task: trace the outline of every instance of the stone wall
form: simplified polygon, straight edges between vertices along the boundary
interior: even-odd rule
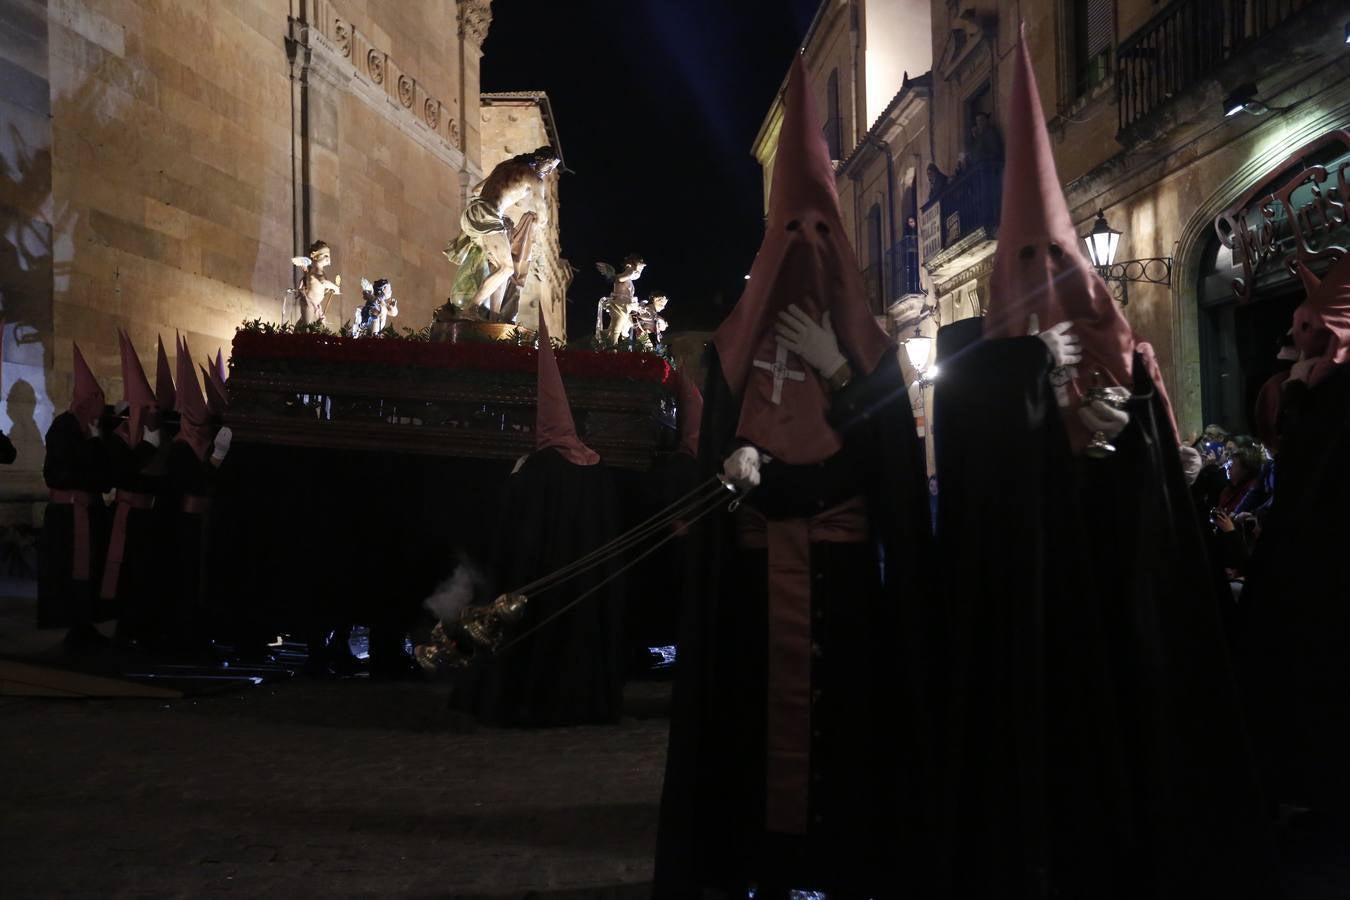
[[[39,493],[40,435],[70,398],[71,342],[77,340],[113,402],[121,398],[116,331],[124,327],[151,368],[156,336],[182,332],[199,361],[229,344],[236,325],[245,318],[279,318],[281,296],[297,275],[289,260],[316,236],[330,242],[346,291],[329,312],[333,324],[350,317],[359,300],[359,276],[392,278],[401,307],[400,326],[422,327],[448,293],[453,270],[439,251],[455,232],[467,185],[479,177],[478,64],[490,16],[489,0],[240,0],[225,4],[174,0],[1,0],[0,64],[6,85],[3,101],[3,250],[6,426],[20,437],[21,464],[0,474],[0,497]]]

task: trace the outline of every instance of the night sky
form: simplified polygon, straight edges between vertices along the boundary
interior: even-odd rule
[[[566,163],[576,174],[564,174],[560,189],[562,253],[579,271],[569,292],[568,329],[574,338],[593,330],[596,301],[609,290],[593,264],[601,259],[617,266],[627,253],[641,253],[649,265],[637,286],[640,297],[660,289],[671,297],[666,316],[675,330],[713,327],[734,305],[762,234],[762,173],[750,153],[753,140],[820,0],[590,0],[495,0],[481,71],[483,91],[545,90],[551,99]]]

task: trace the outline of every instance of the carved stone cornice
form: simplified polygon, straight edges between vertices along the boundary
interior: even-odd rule
[[[386,51],[374,45],[369,37],[336,14],[325,0],[316,0],[313,21],[291,19],[289,41],[292,63],[292,77],[307,85],[324,84],[354,95],[404,133],[453,167],[461,170],[465,164],[459,120],[438,98],[430,94],[414,76],[404,71]]]
[[[461,37],[481,47],[488,33],[492,19],[491,0],[457,0],[457,9],[458,31]]]

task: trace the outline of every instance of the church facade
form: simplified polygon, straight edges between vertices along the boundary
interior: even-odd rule
[[[803,51],[824,108],[845,110],[837,128],[825,113],[826,141],[839,134],[839,191],[865,277],[877,284],[892,331],[902,338],[931,328],[924,320],[916,332],[906,325],[912,304],[895,305],[894,283],[907,290],[905,266],[896,278],[886,258],[890,220],[907,223],[911,189],[917,197],[919,288],[936,326],[981,313],[986,306],[1001,201],[1003,110],[1020,20],[1025,29],[1071,213],[1084,236],[1102,220],[1119,234],[1116,258],[1104,272],[1134,331],[1156,351],[1184,433],[1214,421],[1238,432],[1249,427],[1251,393],[1273,363],[1276,341],[1301,293],[1285,265],[1302,241],[1305,255],[1328,243],[1350,240],[1342,213],[1350,148],[1350,65],[1344,9],[1322,0],[1267,4],[1236,0],[1023,0],[935,0],[921,4],[928,15],[931,65],[916,69],[905,59],[881,68],[866,61],[871,54],[903,52],[877,44],[868,31],[884,14],[866,0],[823,0]],[[907,72],[889,83],[897,108],[882,115],[866,105],[879,89],[868,77],[881,70]],[[752,149],[769,178],[778,104],[774,104]],[[1264,215],[1261,204],[1303,173],[1304,185]],[[876,204],[858,201],[860,183],[871,185]],[[911,13],[908,4],[890,5],[891,17]],[[878,166],[888,147],[894,162]]]
[[[198,360],[228,346],[241,320],[280,318],[282,295],[298,278],[290,260],[318,238],[333,247],[331,274],[342,275],[342,292],[326,311],[330,324],[348,321],[360,303],[360,278],[390,278],[402,312],[395,325],[423,326],[448,294],[454,271],[440,251],[457,230],[468,189],[483,177],[479,64],[491,17],[490,0],[403,0],[397,4],[352,0],[248,0],[227,4],[148,0],[9,0],[0,26],[3,132],[0,136],[0,208],[5,216],[0,263],[4,318],[3,427],[19,445],[19,464],[0,474],[0,497],[41,497],[42,434],[71,396],[71,341],[78,342],[113,402],[121,398],[116,329],[126,328],[142,357],[153,362],[156,336],[183,333]]]

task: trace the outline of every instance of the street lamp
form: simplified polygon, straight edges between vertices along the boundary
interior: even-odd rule
[[[1110,227],[1105,218],[1103,209],[1099,209],[1093,228],[1088,233],[1081,236],[1087,248],[1090,260],[1102,278],[1112,289],[1116,299],[1122,306],[1128,303],[1128,282],[1170,285],[1173,261],[1172,257],[1143,258],[1116,262],[1115,258],[1122,232]]]

